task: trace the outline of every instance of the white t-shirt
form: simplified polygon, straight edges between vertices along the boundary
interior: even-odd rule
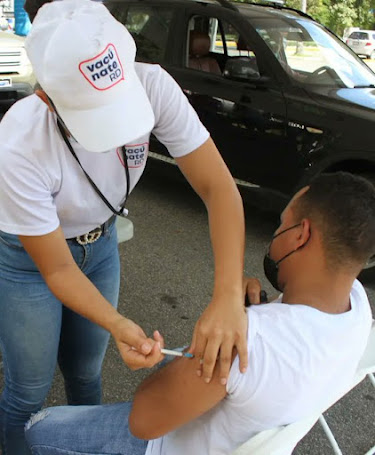
[[[112,214],[91,186],[78,164],[63,141],[57,128],[55,115],[48,110],[46,104],[34,94],[14,104],[4,117],[0,125],[0,230],[13,234],[24,235],[42,235],[51,232],[61,225],[66,239],[88,232],[106,221]],[[206,141],[209,135],[178,85],[159,65],[136,63],[136,70],[150,100],[155,116],[155,125],[152,132],[166,147],[173,157],[181,157],[193,151]],[[119,210],[126,193],[126,179],[121,150],[114,149],[104,153],[94,153],[87,151],[72,140],[72,145],[83,167],[113,207]],[[145,167],[149,149],[150,133],[133,141],[126,146],[130,177],[130,192],[139,180]]]
[[[261,431],[293,422],[325,408],[338,393],[349,386],[366,345],[370,331],[372,318],[370,306],[364,288],[355,280],[351,293],[351,310],[342,314],[328,314],[308,306],[282,303],[281,297],[274,303],[251,306],[248,311],[249,326],[248,337],[249,367],[245,375],[239,372],[238,356],[233,363],[227,386],[227,396],[214,408],[199,418],[164,436],[148,443],[146,455],[220,455],[229,454],[251,437]]]

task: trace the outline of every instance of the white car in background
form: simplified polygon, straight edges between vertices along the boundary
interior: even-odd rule
[[[346,44],[359,56],[364,56],[371,59],[375,59],[375,30],[357,30],[352,32],[346,40]]]
[[[8,32],[0,31],[0,102],[13,102],[23,97],[33,93],[36,80],[29,60],[24,47],[25,38]]]

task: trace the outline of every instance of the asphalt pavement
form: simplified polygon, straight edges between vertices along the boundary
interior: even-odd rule
[[[213,281],[213,261],[209,238],[207,218],[204,206],[188,185],[179,176],[177,169],[170,169],[150,161],[144,175],[133,194],[129,198],[129,216],[134,226],[134,237],[130,240],[120,244],[122,271],[122,280],[120,296],[120,312],[140,324],[149,335],[157,328],[165,337],[166,346],[172,348],[189,343],[195,322],[210,299]],[[325,415],[345,455],[364,455],[375,442],[375,391],[367,379]],[[253,194],[249,191],[244,194],[246,213],[246,250],[245,271],[246,275],[259,277],[270,295],[274,292],[265,279],[262,268],[263,255],[273,232],[278,224],[277,216],[252,207]],[[135,389],[147,372],[131,372],[122,362],[112,341],[103,366],[103,391],[105,403],[131,399]],[[329,455],[334,454],[322,430],[317,425],[296,448],[293,455]],[[61,377],[58,371],[46,404],[50,406],[65,404],[64,392]],[[368,278],[365,283],[370,299],[375,302],[375,279]],[[0,372],[0,390],[3,379]]]

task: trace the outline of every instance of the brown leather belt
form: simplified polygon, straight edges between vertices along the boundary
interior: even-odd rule
[[[101,236],[103,233],[104,235],[107,233],[108,229],[115,220],[117,215],[113,214],[107,221],[98,227],[94,229],[89,232],[73,238],[67,239],[68,240],[75,240],[78,244],[83,245],[91,244],[96,242]]]

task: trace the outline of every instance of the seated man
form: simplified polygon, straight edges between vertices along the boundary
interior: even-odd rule
[[[217,370],[208,385],[196,375],[200,359],[179,358],[150,376],[139,386],[133,402],[102,406],[57,407],[45,410],[33,417],[27,426],[26,438],[35,455],[75,453],[83,454],[166,455],[186,455],[229,454],[241,444],[260,431],[292,422],[324,409],[332,397],[350,383],[366,345],[372,319],[369,303],[364,289],[356,277],[370,256],[375,253],[375,189],[364,179],[345,173],[320,175],[295,195],[282,214],[281,223],[274,236],[264,262],[265,273],[270,282],[283,293],[273,303],[253,305],[247,310],[249,367],[242,375],[238,370],[237,353],[221,352],[221,357],[232,356],[233,361],[228,382],[224,385]],[[247,282],[249,294],[254,290],[254,279]],[[154,338],[162,344],[161,336],[157,332]]]

